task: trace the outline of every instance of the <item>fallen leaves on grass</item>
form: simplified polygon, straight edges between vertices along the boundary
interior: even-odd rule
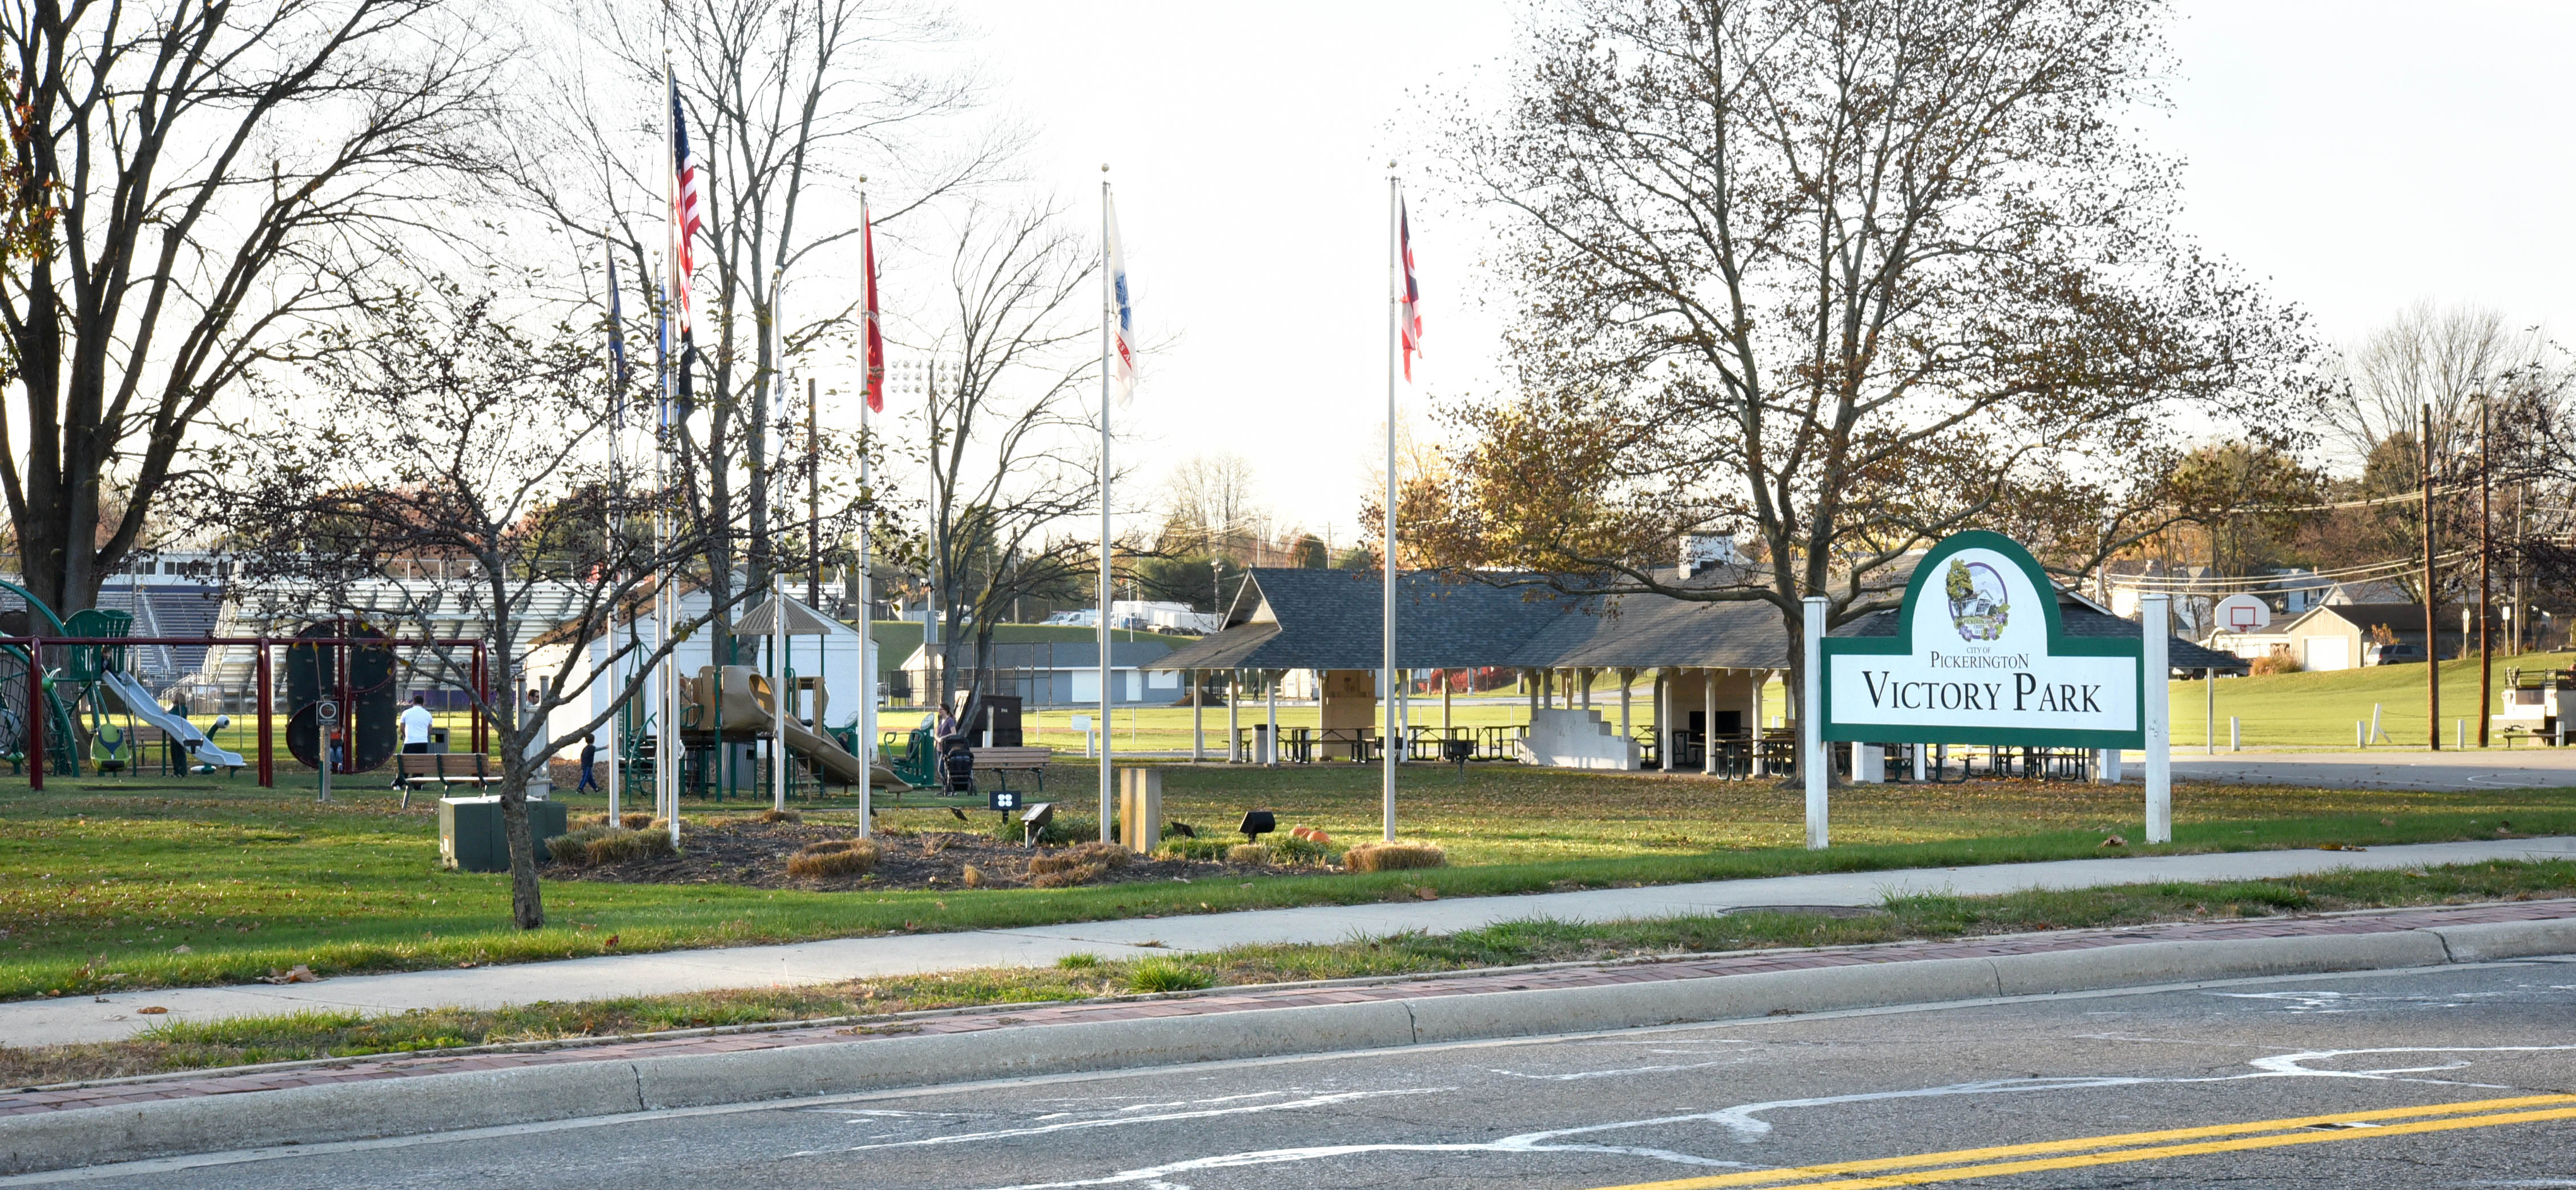
[[[296,964],[290,969],[279,971],[273,968],[270,975],[261,978],[260,982],[279,985],[312,982],[319,982],[321,977],[314,974],[306,964]],[[472,963],[460,963],[460,967],[471,967]]]

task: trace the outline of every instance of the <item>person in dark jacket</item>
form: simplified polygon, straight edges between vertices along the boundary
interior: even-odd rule
[[[581,776],[576,792],[594,791],[600,788],[595,778],[594,764],[600,750],[595,737],[585,738],[579,757]]]

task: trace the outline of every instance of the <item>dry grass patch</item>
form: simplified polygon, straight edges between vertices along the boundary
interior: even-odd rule
[[[801,812],[790,810],[768,809],[757,814],[757,820],[764,823],[800,823],[804,820]]]
[[[1134,853],[1114,844],[1094,841],[1032,858],[1028,865],[1031,886],[1039,888],[1063,888],[1087,883],[1112,869],[1124,867],[1134,860]]]
[[[1446,853],[1442,848],[1428,844],[1397,842],[1360,844],[1345,852],[1341,862],[1347,870],[1355,872],[1373,872],[1446,867],[1447,863]]]
[[[787,859],[786,870],[790,876],[813,878],[863,874],[875,868],[880,854],[877,845],[870,840],[853,838],[809,844]]]
[[[666,831],[625,829],[601,824],[585,826],[568,834],[547,839],[544,844],[551,862],[579,869],[649,857],[669,856],[676,852]]]

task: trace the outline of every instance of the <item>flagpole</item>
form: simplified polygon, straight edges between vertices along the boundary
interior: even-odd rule
[[[1097,628],[1099,677],[1098,823],[1101,842],[1113,842],[1114,816],[1114,777],[1110,723],[1112,700],[1111,628],[1112,596],[1112,485],[1110,429],[1114,322],[1116,314],[1115,278],[1109,253],[1110,231],[1108,165],[1103,165],[1101,212],[1103,297],[1100,414],[1100,546],[1098,590],[1099,616]]]
[[[613,339],[607,370],[609,426],[608,431],[609,496],[603,543],[611,559],[617,558],[622,487],[619,444],[623,393],[619,365],[623,353],[622,319],[611,317],[609,331]],[[621,690],[623,666],[615,632],[620,569],[613,564],[605,579],[609,593],[602,640],[610,665],[609,691],[614,699]],[[625,703],[620,697],[617,713],[611,715],[606,726],[610,767],[605,791],[611,824],[619,821],[621,806],[620,763],[622,736],[620,720]],[[609,312],[619,308],[613,246],[605,226],[601,235]]]
[[[1385,473],[1382,511],[1384,520],[1382,659],[1382,705],[1386,734],[1381,746],[1383,839],[1391,843],[1396,837],[1396,760],[1402,745],[1397,717],[1398,691],[1396,620],[1397,594],[1396,481],[1397,356],[1400,350],[1403,287],[1399,218],[1399,180],[1389,173],[1389,293]]]
[[[662,569],[656,581],[654,642],[661,653],[657,686],[656,791],[673,846],[679,845],[679,762],[682,746],[678,721],[677,656],[671,638],[675,599],[669,555],[670,506],[677,473],[671,450],[673,366],[686,368],[685,354],[677,350],[678,329],[674,322],[681,296],[676,290],[687,282],[673,273],[682,255],[678,241],[676,111],[666,112],[665,164],[665,197],[666,245],[663,263],[664,287],[663,334],[672,340],[662,353],[661,395],[657,431],[660,484],[656,502],[656,558]],[[675,81],[666,56],[664,98],[674,95]]]
[[[872,834],[872,794],[876,744],[877,669],[875,664],[870,579],[871,523],[874,517],[870,457],[870,397],[882,382],[881,375],[869,375],[870,369],[882,369],[882,354],[872,358],[863,342],[863,382],[860,405],[860,517],[857,543],[859,644],[862,691],[858,756],[861,762],[859,833],[863,839]],[[872,245],[872,219],[868,211],[862,175],[862,230],[868,255],[863,283],[873,293],[876,267]],[[873,326],[879,317],[872,301],[865,315]]]

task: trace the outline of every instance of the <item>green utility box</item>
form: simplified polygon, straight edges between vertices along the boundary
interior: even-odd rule
[[[501,872],[509,870],[509,856],[500,797],[496,796],[441,799],[439,815],[441,867],[470,872]],[[543,863],[549,858],[544,840],[567,833],[567,810],[563,803],[533,800],[525,804],[537,862]]]

